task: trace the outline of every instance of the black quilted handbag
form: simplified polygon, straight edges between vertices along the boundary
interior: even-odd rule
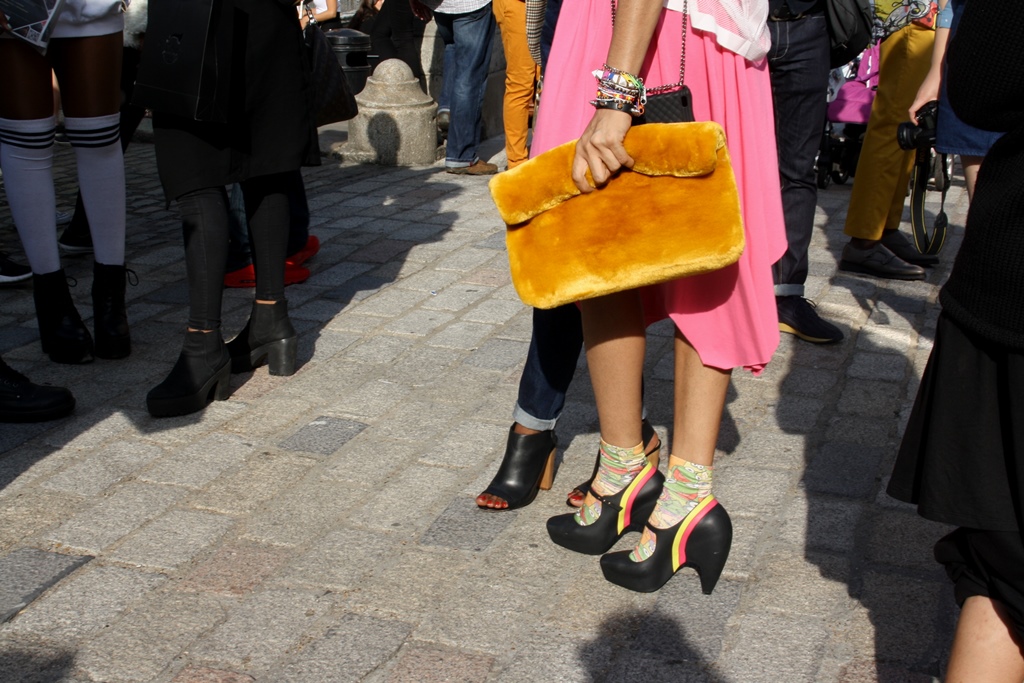
[[[688,17],[687,12],[687,1],[684,0],[682,11],[682,28],[679,82],[648,89],[646,102],[643,115],[634,119],[632,124],[694,122],[690,89],[684,84],[685,66],[685,47]],[[616,0],[612,0],[612,19],[614,24],[616,9]]]
[[[316,127],[353,118],[358,112],[357,104],[345,74],[325,35],[315,23],[311,22],[304,31],[305,42],[312,69],[312,77],[314,94],[313,109]]]

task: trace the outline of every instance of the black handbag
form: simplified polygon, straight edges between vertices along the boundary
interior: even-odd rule
[[[314,21],[310,21],[304,31],[304,38],[312,72],[313,98],[313,118],[317,127],[354,118],[358,112],[358,106],[347,78],[333,51],[327,38]],[[306,10],[311,18],[312,13],[307,6]]]
[[[148,7],[148,24],[132,100],[133,105],[193,120],[225,123],[228,119],[231,55],[233,32],[233,3],[229,0],[153,0]]]
[[[643,115],[634,119],[632,124],[694,122],[690,89],[684,84],[685,66],[685,45],[688,19],[687,10],[687,1],[684,0],[682,11],[682,28],[680,66],[680,73],[678,82],[647,89],[647,96]],[[614,25],[616,9],[616,0],[612,0],[612,20]]]

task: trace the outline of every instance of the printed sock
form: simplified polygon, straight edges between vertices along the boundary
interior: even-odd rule
[[[124,264],[125,244],[125,176],[123,154],[120,142],[120,114],[86,118],[65,117],[65,129],[76,156],[79,184],[91,232],[96,263],[108,265],[120,265]]]
[[[13,219],[33,273],[42,275],[57,271],[61,268],[57,244],[55,210],[55,196],[52,171],[53,147],[56,125],[55,116],[42,119],[22,120],[0,119],[0,166],[3,170],[6,192]]]
[[[615,447],[601,440],[600,446],[598,471],[591,485],[593,492],[602,495],[613,495],[627,486],[646,465],[647,461],[642,442],[631,448]],[[599,518],[601,511],[601,501],[595,499],[592,504],[582,506],[575,514],[575,521],[581,525],[589,525]]]
[[[679,465],[671,465],[668,469],[665,483],[649,522],[654,527],[661,529],[669,528],[677,524],[683,519],[705,498],[710,495],[711,489],[713,467],[695,464],[684,460]],[[640,541],[631,553],[630,558],[637,562],[645,560],[652,555],[655,549],[655,535],[646,527]]]

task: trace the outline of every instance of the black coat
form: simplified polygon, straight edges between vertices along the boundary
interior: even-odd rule
[[[195,121],[159,112],[153,113],[158,170],[168,201],[196,189],[226,185],[250,178],[294,170],[303,165],[319,165],[319,148],[311,111],[311,76],[296,9],[291,0],[222,0],[233,3],[233,39],[231,51],[227,124]]]

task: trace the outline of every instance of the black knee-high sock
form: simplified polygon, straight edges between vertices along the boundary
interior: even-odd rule
[[[223,283],[228,247],[228,209],[226,193],[222,186],[197,190],[186,194],[178,199],[179,208],[182,215],[190,306],[188,324],[190,328],[204,330],[220,329],[221,319]]]
[[[286,191],[288,186],[286,173],[247,179],[241,183],[252,242],[252,255],[256,278],[255,299],[266,301],[279,301],[284,299],[284,272],[289,229],[289,209]]]

